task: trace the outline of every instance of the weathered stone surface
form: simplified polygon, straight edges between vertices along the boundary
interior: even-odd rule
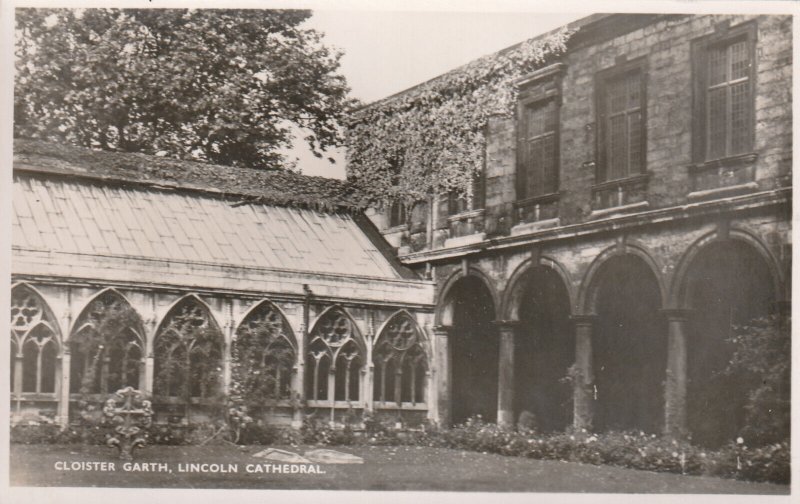
[[[300,464],[307,464],[312,463],[312,461],[296,453],[284,450],[272,448],[268,448],[253,455],[255,457],[278,462]]]
[[[304,456],[313,462],[328,464],[361,464],[364,462],[363,458],[348,453],[325,449],[316,449],[305,452]]]

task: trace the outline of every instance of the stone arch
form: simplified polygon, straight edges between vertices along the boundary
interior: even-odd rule
[[[391,315],[379,328],[373,347],[372,360],[374,365],[373,400],[383,403],[391,402],[399,405],[403,403],[425,403],[427,392],[427,375],[429,368],[429,352],[426,335],[421,329],[412,315],[406,310],[402,309]]]
[[[598,284],[597,280],[598,276],[608,261],[618,256],[631,255],[638,257],[648,266],[656,280],[662,301],[667,299],[667,292],[659,264],[647,248],[640,244],[630,241],[620,245],[613,245],[605,249],[593,260],[585,274],[578,292],[576,306],[579,314],[595,314]]]
[[[310,327],[306,361],[306,395],[313,401],[325,401],[328,405],[340,400],[349,403],[361,401],[363,371],[366,364],[367,350],[365,340],[357,324],[349,312],[339,305],[333,305],[322,311]]]
[[[569,280],[564,271],[557,269],[552,261],[544,258],[535,262],[529,261],[520,266],[512,277],[505,301],[505,319],[513,322],[514,338],[513,353],[514,379],[513,420],[524,419],[523,425],[543,432],[561,431],[572,423],[573,411],[573,396],[571,386],[564,380],[575,361],[575,335],[571,320],[573,300],[568,284]]]
[[[498,412],[499,354],[499,340],[495,323],[498,298],[487,276],[476,268],[470,268],[466,275],[458,270],[445,282],[435,316],[438,324],[448,326],[448,350],[452,365],[451,371],[452,421],[458,423],[478,414],[487,420],[495,421]]]
[[[669,306],[680,308],[688,308],[688,273],[691,265],[701,252],[708,246],[714,243],[726,240],[715,230],[704,235],[691,244],[681,257],[671,283],[668,298]],[[761,256],[770,272],[774,292],[782,297],[787,293],[785,285],[790,284],[791,275],[782,275],[777,260],[763,241],[757,236],[744,229],[732,228],[728,231],[727,240],[732,241],[739,241],[745,243]]]
[[[751,324],[751,320],[765,318],[776,311],[776,302],[782,295],[778,264],[758,238],[742,230],[732,229],[723,237],[716,232],[709,233],[698,240],[688,249],[680,264],[673,291],[675,305],[686,310],[686,361],[687,377],[686,400],[686,423],[693,440],[700,445],[717,447],[737,437],[746,423],[746,403],[752,387],[744,373],[725,373],[737,348],[731,338],[737,334],[737,328]]]
[[[186,416],[189,412],[190,398],[211,398],[222,386],[222,370],[225,341],[221,328],[214,316],[211,307],[195,294],[188,294],[175,301],[168,309],[157,327],[153,341],[154,365],[155,370],[153,392],[157,396],[182,398]]]
[[[454,298],[452,294],[453,289],[461,279],[468,277],[474,277],[480,280],[490,295],[495,313],[501,305],[500,298],[497,292],[494,288],[494,284],[489,276],[479,268],[474,266],[469,266],[466,276],[461,269],[452,273],[444,283],[439,295],[434,317],[435,325],[443,325],[447,326],[452,325],[453,318]]]
[[[145,378],[146,339],[143,319],[126,297],[113,288],[105,288],[94,295],[86,302],[73,323],[68,342],[71,352],[70,392],[75,393],[98,394],[108,394],[127,386],[143,389]]]
[[[663,430],[665,413],[663,395],[663,384],[666,379],[667,355],[667,329],[662,313],[664,302],[664,290],[658,268],[646,250],[636,245],[610,247],[593,262],[584,280],[582,306],[583,313],[594,315],[591,344],[592,348],[594,427],[599,431],[636,429],[651,433],[659,433]]]
[[[236,324],[237,329],[250,317],[256,313],[259,310],[266,306],[275,311],[277,315],[281,318],[285,326],[286,330],[285,336],[294,349],[297,350],[298,346],[294,330],[291,325],[290,320],[286,315],[285,311],[278,305],[269,299],[260,299],[247,308]]]
[[[23,281],[14,285],[11,291],[10,320],[10,370],[11,376],[10,380],[11,390],[21,399],[20,393],[41,393],[54,394],[58,392],[59,375],[61,374],[61,360],[64,350],[63,340],[58,322],[49,305],[40,292],[32,286]]]
[[[528,273],[536,268],[544,267],[552,270],[559,275],[567,291],[570,307],[575,306],[576,301],[573,283],[570,274],[563,265],[554,259],[547,256],[541,256],[538,260],[530,258],[525,261],[514,270],[501,297],[501,308],[497,311],[502,314],[502,319],[509,321],[519,321],[519,313],[518,309],[520,300],[525,288],[525,278]]]
[[[297,360],[298,348],[296,339],[286,316],[273,302],[263,299],[253,304],[247,311],[237,325],[231,345],[231,367],[232,379],[239,383],[243,397],[248,403],[263,405],[268,400],[290,399],[292,394],[292,377],[297,368]]]

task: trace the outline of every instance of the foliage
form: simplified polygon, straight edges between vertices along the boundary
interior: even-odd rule
[[[70,341],[71,351],[76,358],[86,358],[87,365],[82,369],[79,391],[83,397],[81,407],[85,408],[88,395],[94,393],[115,392],[115,390],[100,391],[100,377],[102,361],[116,351],[127,355],[129,345],[138,343],[129,341],[136,336],[130,331],[141,327],[141,321],[134,309],[113,296],[103,296],[93,301],[87,313],[79,320],[75,334]],[[129,384],[137,388],[138,384],[122,383],[123,373],[137,374],[138,359],[123,359],[118,362],[119,366],[109,366],[107,379],[109,383],[119,383],[121,387]],[[125,365],[129,369],[122,369]]]
[[[726,374],[743,376],[749,391],[745,407],[746,411],[745,426],[741,435],[757,446],[780,442],[789,438],[791,422],[790,416],[791,402],[791,349],[790,324],[788,320],[784,322],[778,314],[765,318],[755,319],[746,325],[737,327],[731,341],[736,346],[730,363],[726,370]]]
[[[348,176],[370,201],[377,204],[402,199],[409,203],[422,200],[433,194],[443,194],[454,191],[463,195],[470,195],[474,179],[483,165],[485,146],[484,130],[491,115],[512,115],[516,98],[515,80],[552,61],[566,50],[566,43],[572,34],[571,30],[563,29],[547,37],[529,40],[508,50],[481,58],[399,95],[355,111],[350,119],[346,136],[348,151]]]
[[[231,366],[231,395],[234,402],[241,402],[248,412],[272,404],[284,397],[281,379],[286,380],[290,378],[295,359],[295,350],[286,337],[286,329],[282,317],[273,310],[269,309],[240,325],[232,345]]]
[[[279,168],[283,158],[276,150],[291,145],[293,124],[308,132],[306,140],[319,158],[326,148],[341,143],[337,125],[349,103],[345,79],[338,72],[341,54],[322,45],[322,33],[301,26],[312,14],[306,10],[149,9],[20,9],[16,10],[15,136],[26,136],[109,150],[165,155],[176,158],[205,160],[220,164],[264,168]]]
[[[199,397],[209,399],[216,405],[223,404],[221,393],[222,366],[222,338],[218,328],[210,320],[207,312],[197,301],[189,300],[177,307],[164,324],[155,341],[155,353],[160,356],[155,373],[154,395],[181,397],[187,406],[191,397]]]

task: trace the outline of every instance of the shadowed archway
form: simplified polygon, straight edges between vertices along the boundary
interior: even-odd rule
[[[519,320],[515,336],[514,376],[515,380],[514,417],[518,421],[521,413],[526,411],[534,415],[536,429],[542,431],[562,431],[572,423],[572,388],[564,379],[575,360],[575,340],[570,321],[570,301],[568,292],[561,277],[553,268],[538,266],[527,271],[520,279],[520,295],[517,300]]]
[[[735,438],[745,423],[745,404],[748,392],[743,377],[724,373],[734,349],[731,340],[735,327],[769,314],[773,306],[776,294],[768,264],[752,246],[740,240],[715,241],[701,249],[689,264],[686,274],[683,303],[690,309],[688,345],[687,423],[694,442],[711,447],[719,446]]]
[[[599,431],[636,429],[656,433],[662,432],[664,421],[664,385],[667,359],[666,326],[660,311],[662,304],[659,283],[652,269],[641,257],[631,254],[620,254],[612,257],[601,265],[596,278],[597,284],[595,307],[597,316],[594,334],[595,409],[594,426]]]
[[[498,338],[493,322],[495,318],[495,307],[490,291],[480,279],[474,276],[467,276],[457,280],[448,293],[452,300],[453,316],[450,337],[450,346],[452,354],[452,420],[454,424],[460,423],[472,416],[480,414],[484,420],[495,422],[497,417],[498,369]]]

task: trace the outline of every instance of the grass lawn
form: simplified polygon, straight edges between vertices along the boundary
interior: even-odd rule
[[[32,486],[99,487],[298,489],[345,490],[437,490],[462,491],[680,493],[788,494],[789,486],[631,470],[615,467],[538,460],[437,448],[415,447],[338,447],[334,449],[363,457],[365,462],[359,465],[319,465],[326,474],[258,474],[245,472],[245,464],[264,462],[251,456],[265,447],[248,447],[241,449],[227,445],[203,446],[164,446],[148,447],[137,452],[135,462],[166,462],[171,472],[124,472],[114,450],[100,446],[33,445],[10,445],[10,480],[12,485]],[[239,473],[178,473],[178,464],[187,462],[238,464]],[[116,471],[57,471],[55,467],[57,461],[115,462]],[[311,447],[285,448],[301,454]]]

